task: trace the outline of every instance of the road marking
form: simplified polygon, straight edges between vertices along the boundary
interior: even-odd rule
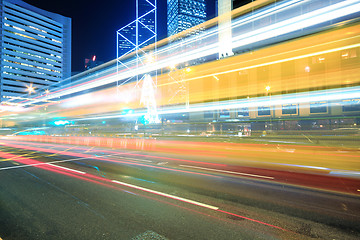
[[[84,152],[86,153],[92,150],[94,147],[92,147],[86,151]]]
[[[70,171],[71,171],[82,174],[87,174],[84,172],[80,171],[64,167],[56,165],[49,163],[46,164],[49,165],[60,168]]]
[[[5,167],[0,168],[0,172],[2,170],[14,169],[16,168],[31,167],[41,165],[49,164],[54,163],[59,163],[76,161],[83,160],[89,160],[93,159],[89,156],[90,157],[81,157],[70,159],[53,161],[49,162],[45,162],[33,164],[29,164],[17,166]],[[104,155],[100,157],[96,157],[100,159],[106,157],[116,156],[119,154],[110,154],[108,155]],[[0,160],[0,162],[3,161],[17,161],[15,160],[11,160],[15,157],[12,158],[3,160]],[[130,162],[125,162],[131,164],[133,164]],[[123,158],[126,160],[124,157],[120,157]],[[108,159],[103,159],[106,160]],[[143,160],[146,161],[148,160]]]
[[[74,149],[72,148],[76,148],[76,146],[72,147],[71,147],[61,151],[56,152],[58,153],[49,154],[51,155],[47,155],[44,157],[49,157],[59,155],[63,153],[68,151],[69,150]],[[56,148],[52,148],[50,149],[54,149]]]
[[[169,162],[160,162],[158,163],[156,164],[158,165],[165,165]]]
[[[127,159],[132,160],[144,162],[148,162],[150,163],[153,161],[149,160],[141,159],[126,157],[118,157],[125,160],[129,160]],[[109,155],[111,156],[115,156],[120,154],[113,154],[115,155]]]
[[[219,172],[235,174],[240,175],[255,177],[259,178],[274,179],[274,177],[265,176],[252,174],[243,173],[230,171],[215,169],[199,167],[195,166],[185,165],[180,165],[180,166],[189,168],[193,168],[198,169],[207,170]]]
[[[22,157],[33,154],[35,153],[26,153],[28,154],[17,155],[15,154],[16,156],[10,158],[2,159],[1,158],[0,162],[13,161],[17,161],[13,159],[17,159],[18,157]],[[10,152],[6,152],[6,153],[14,155],[14,154]],[[30,159],[33,158],[37,158],[35,157],[26,157]]]
[[[144,191],[162,196],[173,199],[185,202],[207,208],[214,210],[218,210],[220,208],[206,204],[191,200],[180,197],[173,195],[168,194],[141,187],[134,185],[122,182],[116,180],[112,180],[112,182],[125,186],[132,188],[138,189]]]

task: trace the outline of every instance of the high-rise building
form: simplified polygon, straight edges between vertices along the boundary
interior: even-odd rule
[[[101,61],[98,60],[96,55],[93,55],[89,58],[85,58],[84,65],[84,69],[87,70],[94,68],[104,63],[105,62]]]
[[[254,1],[255,0],[232,0],[233,9],[235,9],[242,6]]]
[[[219,15],[219,4],[223,4],[225,1],[225,5],[231,4],[230,5],[232,10],[247,4],[254,1],[254,0],[222,0],[215,0],[215,14],[218,15]]]
[[[0,0],[0,39],[1,69],[0,73],[1,101],[3,103],[12,98],[18,98],[25,94],[31,94],[32,92],[49,90],[50,86],[61,82],[62,80],[71,76],[71,18],[66,17],[37,8],[20,0]]]
[[[121,28],[117,32],[117,58],[130,53],[142,48],[148,45],[155,43],[157,38],[156,21],[156,11],[157,9],[156,4],[156,0],[136,0],[136,19],[130,23],[125,26]]]
[[[154,60],[153,52],[156,52],[157,40],[157,0],[136,0],[136,19],[117,31],[117,72],[127,69],[137,68]],[[121,82],[125,82],[136,79],[137,82],[144,78],[135,72],[132,76]],[[136,61],[124,61],[124,57],[129,54],[134,54]],[[117,85],[122,84],[118,80]],[[145,47],[149,45],[152,47]]]
[[[219,43],[219,58],[222,58],[230,56],[234,54],[232,50],[232,37],[231,20],[232,22],[231,11],[234,9],[252,2],[252,0],[215,0],[215,4],[216,16],[218,16],[218,23],[219,31],[218,29]]]
[[[218,23],[219,48],[219,58],[221,58],[233,55],[232,48],[232,37],[231,20],[232,0],[218,0],[218,5],[217,12],[219,16]]]
[[[167,27],[168,37],[200,24],[206,21],[206,7],[205,0],[167,0]]]

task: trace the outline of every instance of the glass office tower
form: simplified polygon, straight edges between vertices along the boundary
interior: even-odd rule
[[[206,21],[206,7],[205,0],[167,0],[167,26],[168,36],[171,36],[180,32],[187,29],[202,23]]]
[[[50,86],[58,84],[64,79],[71,76],[71,19],[66,17],[37,8],[20,0],[0,0],[0,34],[1,39],[0,43],[1,63],[0,79],[1,91],[1,102],[5,103],[9,100],[15,98],[24,97],[31,93],[48,90]]]

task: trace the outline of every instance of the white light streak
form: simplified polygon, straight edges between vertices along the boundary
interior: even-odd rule
[[[301,29],[306,28],[335,19],[349,15],[360,11],[360,5],[359,0],[351,0],[341,2],[304,14],[243,34],[238,35],[233,37],[232,42],[233,47],[236,48],[252,44],[278,36],[284,35]],[[180,43],[173,45],[165,46],[157,52],[157,59],[159,59],[156,63],[136,68],[126,69],[118,74],[106,77],[74,87],[64,90],[52,93],[47,96],[49,99],[58,98],[62,96],[90,89],[118,81],[130,78],[137,75],[140,75],[160,69],[165,68],[169,66],[169,62],[174,65],[216,54],[218,50],[218,41],[202,45],[202,46],[190,51],[180,52]],[[280,15],[282,11],[306,1],[290,1],[270,7],[263,11],[259,10],[256,14],[246,17],[241,17],[237,20],[234,20],[233,27],[238,27],[246,24],[264,16],[263,14],[273,14],[277,11]],[[184,43],[190,45],[192,41],[203,41],[217,35],[218,29],[212,29],[199,36],[191,38]],[[44,96],[39,98],[24,102],[22,106],[32,104],[43,101]],[[136,66],[136,61],[131,60],[126,64]],[[169,55],[171,51],[179,54]],[[95,76],[84,78],[89,80]]]
[[[186,165],[180,165],[180,166],[188,168],[193,168],[197,169],[213,171],[218,172],[234,174],[239,175],[254,177],[258,178],[273,179],[275,178],[273,177],[266,176],[260,175],[252,174],[237,172],[230,171],[224,170],[214,169],[201,167]]]

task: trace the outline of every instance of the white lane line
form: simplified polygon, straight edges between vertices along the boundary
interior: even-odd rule
[[[89,155],[89,157],[81,157],[70,159],[53,161],[49,162],[44,162],[32,164],[28,164],[24,165],[7,167],[0,168],[0,171],[3,170],[13,169],[27,167],[34,167],[39,165],[43,165],[55,163],[59,163],[76,161],[83,160],[91,160],[95,158],[102,160],[109,160],[103,157],[113,156],[117,156],[117,154],[110,154],[108,155],[104,155],[100,157],[93,157]],[[11,161],[15,161],[17,160],[13,160]],[[67,156],[69,156],[68,154]],[[104,159],[101,159],[102,158]]]
[[[140,161],[143,162],[147,162],[151,163],[153,161],[142,159],[140,159],[128,157],[118,157],[125,160],[129,159],[130,160]]]
[[[80,171],[64,167],[48,163],[46,164],[49,165],[63,169],[74,172],[82,174],[87,174],[84,172]]]
[[[180,165],[180,166],[189,168],[193,168],[198,169],[207,170],[219,172],[235,174],[240,175],[255,177],[259,178],[274,179],[274,177],[265,176],[252,174],[243,173],[230,171],[215,169],[199,167],[195,166],[185,165]]]
[[[92,147],[88,149],[84,152],[86,153],[92,150],[94,147]]]
[[[191,200],[176,196],[149,189],[126,183],[115,180],[112,180],[112,182],[125,186],[132,188],[138,189],[144,191],[162,196],[177,200],[185,202],[207,208],[214,210],[218,210],[220,208],[206,204]]]

